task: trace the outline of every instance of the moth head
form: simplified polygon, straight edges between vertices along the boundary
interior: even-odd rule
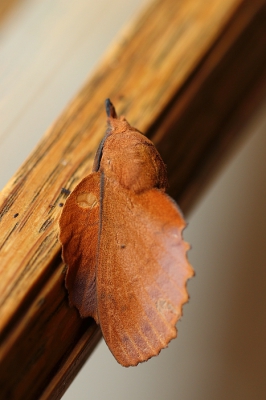
[[[108,130],[101,144],[96,158],[97,162],[98,170],[102,171],[106,177],[118,182],[123,187],[137,193],[156,187],[164,190],[167,184],[166,169],[164,164],[159,154],[151,141],[135,128],[130,125],[124,117],[117,117],[116,110],[111,102],[108,98],[106,101],[106,109],[108,120]]]
[[[122,116],[118,117],[114,106],[110,100],[111,99],[106,99],[105,104],[106,109],[106,113],[108,118],[107,122],[108,124],[107,134],[111,134],[122,133],[133,128],[131,126],[128,122],[124,116]]]

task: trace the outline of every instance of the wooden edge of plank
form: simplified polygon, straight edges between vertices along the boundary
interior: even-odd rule
[[[167,162],[170,186],[169,191],[170,195],[177,199],[182,210],[186,213],[190,211],[220,170],[229,156],[244,139],[244,133],[248,132],[247,125],[266,97],[266,39],[263,33],[266,16],[266,1],[259,1],[251,7],[251,3],[244,1],[238,8],[233,17],[229,19],[222,33],[213,43],[193,72],[176,93],[147,132],[147,136],[153,140],[162,156]],[[171,143],[175,140],[178,145],[173,157]]]
[[[101,331],[99,326],[93,321],[87,328],[84,333],[80,338],[73,348],[71,352],[65,358],[61,363],[56,372],[56,376],[52,376],[51,380],[48,384],[44,391],[39,398],[39,400],[44,400],[48,399],[59,400],[65,392],[78,373],[92,353],[99,342],[102,336]]]

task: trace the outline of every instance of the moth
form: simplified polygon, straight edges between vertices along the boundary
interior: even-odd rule
[[[96,153],[92,173],[83,179],[68,197],[62,211],[60,219],[60,240],[62,244],[62,258],[67,265],[66,282],[70,303],[77,308],[82,318],[91,317],[100,325],[104,339],[115,358],[122,366],[134,366],[158,354],[177,335],[176,324],[182,314],[182,305],[188,301],[186,285],[188,279],[194,274],[186,254],[189,246],[182,238],[182,232],[186,224],[178,207],[172,198],[165,194],[167,183],[166,167],[152,142],[129,124],[123,116],[118,118],[112,102],[107,98],[106,103],[108,127]]]

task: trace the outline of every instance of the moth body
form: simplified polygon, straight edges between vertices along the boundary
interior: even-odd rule
[[[189,247],[181,236],[186,223],[175,202],[164,193],[167,183],[166,168],[158,152],[152,142],[130,125],[123,117],[118,118],[111,102],[107,100],[108,128],[105,138],[101,142],[94,161],[93,172],[82,180],[68,197],[60,219],[60,238],[63,248],[62,257],[68,266],[66,281],[70,302],[79,310],[81,317],[93,317],[100,325],[107,344],[118,362],[125,366],[132,366],[144,361],[159,353],[177,334],[175,325],[182,314],[182,306],[189,299],[185,283],[193,275],[193,271],[187,259],[186,253]]]

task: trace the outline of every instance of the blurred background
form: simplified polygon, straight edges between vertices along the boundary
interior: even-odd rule
[[[247,127],[242,140],[230,156],[195,208],[187,217],[189,223],[184,236],[192,245],[189,257],[197,275],[188,285],[191,300],[184,308],[184,315],[178,326],[178,337],[160,355],[137,367],[126,369],[117,364],[103,340],[99,345],[64,396],[63,400],[84,399],[103,400],[107,399],[180,400],[232,399],[253,400],[266,400],[266,182],[266,100]],[[99,0],[95,3],[91,0],[14,0],[1,2],[0,7],[0,186],[2,188],[20,166],[46,131],[80,88],[118,32],[148,2],[141,0]]]

